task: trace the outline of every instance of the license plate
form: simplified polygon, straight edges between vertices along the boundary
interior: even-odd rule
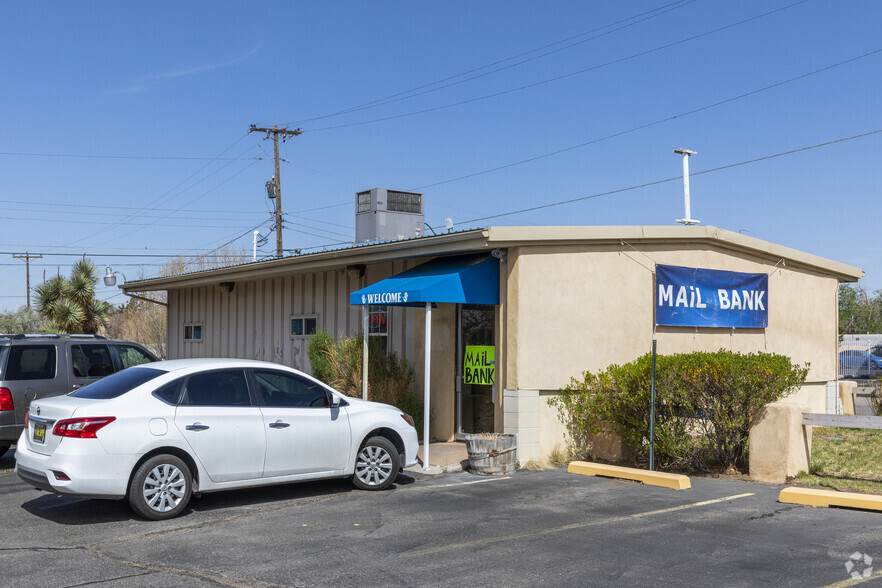
[[[44,424],[35,424],[34,427],[33,437],[33,441],[37,443],[45,443],[46,425]]]

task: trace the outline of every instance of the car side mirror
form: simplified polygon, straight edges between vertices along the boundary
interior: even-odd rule
[[[331,393],[330,395],[329,393],[330,401],[330,407],[335,408],[335,407],[339,407],[341,404],[341,398],[335,394]]]

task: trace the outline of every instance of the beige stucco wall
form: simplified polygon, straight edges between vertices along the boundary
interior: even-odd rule
[[[741,352],[762,351],[787,355],[798,363],[811,363],[805,387],[784,401],[809,405],[813,411],[825,412],[825,381],[837,379],[836,361],[838,279],[763,259],[711,245],[647,246],[623,246],[608,245],[534,246],[510,249],[505,342],[507,353],[505,380],[506,389],[530,389],[551,392],[562,387],[586,370],[597,371],[611,364],[628,362],[650,351],[654,324],[654,267],[655,263],[732,271],[769,274],[769,328],[747,330],[659,327],[655,334],[660,354],[725,349]],[[564,428],[551,407],[542,416],[541,450],[546,453],[559,442]]]
[[[439,304],[432,311],[431,321],[430,394],[430,436],[442,441],[450,441],[455,439],[455,412],[456,304]],[[425,354],[424,356],[425,322],[426,312],[424,308],[410,309],[413,314],[414,335],[416,339],[414,366],[417,391],[424,394]]]

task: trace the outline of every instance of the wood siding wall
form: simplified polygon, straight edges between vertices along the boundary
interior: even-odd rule
[[[412,267],[417,263],[408,259],[369,266],[364,278],[351,280],[344,268],[296,274],[254,281],[236,282],[232,292],[225,292],[217,285],[170,290],[168,294],[168,359],[220,357],[264,360],[283,364],[309,372],[309,364],[306,352],[309,337],[291,337],[290,332],[290,318],[300,316],[317,316],[317,325],[337,337],[360,333],[362,321],[362,307],[350,305],[349,299],[351,292]],[[414,310],[410,308],[389,308],[389,348],[412,363],[414,356],[413,320]],[[184,341],[184,324],[198,323],[202,325],[202,340],[198,342]]]

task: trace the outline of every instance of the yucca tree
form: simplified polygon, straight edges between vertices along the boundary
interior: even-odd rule
[[[106,325],[106,317],[110,310],[110,304],[94,299],[94,287],[98,277],[98,270],[91,261],[84,259],[74,264],[69,280],[59,275],[34,288],[37,298],[37,307],[42,316],[46,317],[48,330],[63,333],[97,334],[100,328]]]

